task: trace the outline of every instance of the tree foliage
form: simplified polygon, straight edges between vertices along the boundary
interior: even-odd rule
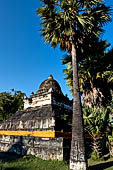
[[[106,144],[108,141],[108,137],[111,133],[111,125],[109,115],[111,113],[110,109],[106,108],[101,108],[103,109],[98,108],[97,110],[97,108],[93,108],[83,107],[83,112],[84,124],[84,128],[87,135],[88,133],[91,139],[90,149],[92,153],[96,153],[96,155],[101,156],[104,154],[107,149],[106,148]]]
[[[102,108],[104,109],[91,108],[87,107],[83,107],[83,114],[85,129],[86,132],[90,134],[90,136],[94,137],[105,136],[106,134],[106,130],[109,125],[110,127],[110,121],[109,117],[110,111],[109,109]]]
[[[0,119],[2,120],[6,120],[8,118],[17,111],[19,111],[23,109],[24,105],[24,100],[23,102],[24,98],[24,93],[23,93],[20,91],[14,91],[14,90],[13,88],[11,92],[1,92],[0,95]]]
[[[112,98],[113,84],[113,49],[107,50],[107,49],[110,45],[109,43],[103,40],[95,39],[95,41],[91,42],[89,47],[86,48],[86,50],[85,55],[88,57],[85,57],[78,61],[78,67],[79,83],[80,89],[83,99],[83,103],[85,104],[89,104],[91,108],[92,107],[100,107],[105,106],[110,102]],[[66,65],[66,69],[64,69],[65,77],[65,78],[70,89],[73,94],[73,82],[72,84],[73,79],[72,74],[73,74],[72,67],[72,63],[70,59],[71,57],[68,55],[62,58],[62,63]]]
[[[78,49],[80,44],[84,43],[83,42],[87,36],[92,36],[92,32],[95,35],[99,35],[103,30],[102,31],[102,26],[109,21],[110,21],[110,7],[108,7],[104,5],[102,0],[91,0],[90,2],[87,0],[78,0],[80,1],[72,0],[45,0],[41,0],[42,4],[42,7],[37,10],[37,14],[39,14],[42,20],[41,24],[42,30],[41,28],[42,35],[45,40],[45,42],[49,42],[50,43],[52,47],[56,47],[60,42],[60,45],[61,49],[70,51],[70,53],[72,49],[71,45],[71,41],[72,41],[70,36],[74,35],[74,41],[79,44],[78,45]]]

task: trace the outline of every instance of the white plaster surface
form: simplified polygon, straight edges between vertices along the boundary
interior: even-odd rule
[[[25,101],[24,104],[24,109],[26,109],[30,107],[34,107],[39,106],[50,104],[53,103],[50,101],[52,101],[50,92],[49,94],[45,94],[43,97],[43,95],[41,96],[37,96],[39,97],[32,98],[32,103],[30,103],[28,99],[24,100]]]
[[[52,93],[50,92],[48,93],[43,94],[40,96],[36,96],[32,98],[32,103],[29,102],[29,99],[24,99],[24,109],[26,109],[32,107],[41,106],[45,105],[52,104],[59,106],[63,106],[65,108],[69,110],[72,110],[72,106],[69,105],[62,102],[59,102],[55,100],[56,99],[52,97]]]
[[[70,170],[87,170],[87,166],[86,162],[76,162],[70,161]]]

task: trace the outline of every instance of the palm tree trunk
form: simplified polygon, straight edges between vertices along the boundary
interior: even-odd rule
[[[97,159],[101,157],[102,155],[102,138],[101,137],[99,138],[93,136],[93,139],[91,143],[92,150],[95,154],[96,152]]]
[[[83,127],[83,120],[82,116],[81,105],[79,89],[78,76],[77,67],[76,54],[76,50],[75,45],[76,44],[72,43],[72,56],[73,74],[73,112],[72,129],[72,140],[71,145],[70,162],[70,170],[86,170],[87,168],[86,158],[85,153],[84,136]]]

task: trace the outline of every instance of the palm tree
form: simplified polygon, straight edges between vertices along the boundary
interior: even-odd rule
[[[93,108],[96,107],[96,108],[105,107],[109,104],[112,99],[113,83],[113,49],[107,50],[107,49],[110,45],[109,43],[103,40],[96,39],[96,40],[91,43],[90,42],[90,47],[87,47],[87,51],[85,52],[85,56],[79,61],[78,62],[78,71],[79,81],[80,91],[82,96],[82,100],[83,104]],[[73,93],[73,88],[72,77],[73,73],[72,68],[72,64],[71,57],[68,55],[67,55],[62,58],[62,63],[67,65],[65,70],[64,68],[65,78],[67,80],[67,84],[69,87],[72,93]],[[95,50],[95,51],[93,50],[94,48]],[[89,42],[88,40],[88,42],[87,45]],[[96,50],[95,48],[96,46]],[[103,85],[104,83],[104,87]]]
[[[50,43],[52,47],[56,47],[59,43],[61,49],[66,50],[72,55],[73,77],[73,111],[72,134],[72,138],[70,158],[70,170],[86,170],[87,168],[85,154],[84,137],[83,128],[83,124],[80,99],[78,79],[77,64],[77,52],[79,48],[83,48],[80,45],[85,43],[84,40],[90,33],[91,38],[93,34],[94,35],[98,35],[102,31],[101,27],[108,21],[110,20],[110,16],[109,14],[110,8],[105,6],[102,2],[102,0],[89,0],[91,1],[85,0],[41,0],[42,4],[42,7],[37,10],[37,14],[39,14],[42,20],[41,27],[42,25],[42,36],[44,37],[45,41],[46,42]]]
[[[104,108],[100,109],[94,108],[83,107],[83,111],[84,125],[85,132],[89,134],[92,140],[91,144],[91,148],[92,152],[95,152],[98,156],[102,156],[102,155],[105,151],[106,147],[106,143],[108,136],[108,132],[107,132],[110,127],[110,122],[109,115],[111,111],[109,110],[111,109]],[[103,142],[104,140],[104,144]]]

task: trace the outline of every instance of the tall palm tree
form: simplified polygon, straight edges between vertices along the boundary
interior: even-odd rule
[[[102,31],[101,27],[108,21],[110,20],[110,16],[109,14],[110,8],[105,6],[102,2],[102,0],[47,0],[41,0],[42,4],[42,7],[37,10],[37,14],[39,14],[42,20],[41,27],[42,25],[42,36],[44,37],[45,41],[46,42],[50,43],[52,47],[56,47],[60,42],[60,47],[61,49],[66,50],[72,55],[73,77],[73,111],[72,134],[72,138],[70,158],[70,170],[86,170],[87,168],[85,154],[84,140],[83,125],[81,109],[81,104],[80,99],[78,79],[77,64],[77,51],[81,46],[81,44],[85,43],[84,40],[86,36],[91,35],[98,35]]]

